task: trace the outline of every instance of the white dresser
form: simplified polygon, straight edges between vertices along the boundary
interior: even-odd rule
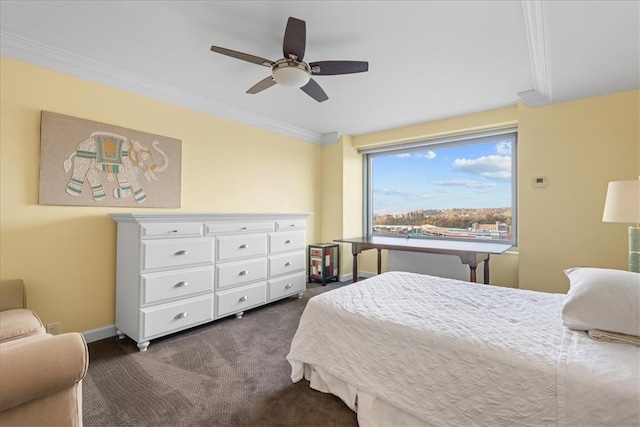
[[[145,351],[152,339],[232,315],[240,319],[246,310],[280,299],[296,295],[300,298],[306,289],[305,259],[306,253],[306,222],[311,214],[110,214],[117,224],[116,325],[117,333],[120,338],[128,336],[137,342],[140,351]]]

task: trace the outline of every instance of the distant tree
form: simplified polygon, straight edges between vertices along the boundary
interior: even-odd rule
[[[431,225],[443,228],[449,228],[468,229],[472,227],[474,223],[487,224],[504,223],[508,225],[512,225],[511,212],[511,208],[483,208],[475,209],[466,208],[462,209],[456,209],[436,210],[432,209],[422,210],[418,210],[407,213],[407,217],[394,217],[390,215],[384,215],[374,216],[374,225],[397,226],[411,226],[418,227],[424,225]]]

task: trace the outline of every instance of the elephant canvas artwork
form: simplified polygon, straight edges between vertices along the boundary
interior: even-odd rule
[[[39,203],[43,205],[65,205],[121,207],[179,208],[181,201],[181,141],[176,139],[50,112],[41,111],[41,150]]]

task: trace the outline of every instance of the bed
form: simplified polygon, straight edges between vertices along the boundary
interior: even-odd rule
[[[568,295],[546,293],[484,285],[406,272],[387,272],[356,283],[326,292],[310,299],[301,318],[287,358],[292,368],[291,379],[295,382],[306,379],[314,389],[336,395],[357,413],[360,426],[403,425],[481,425],[494,426],[517,425],[556,425],[563,426],[640,425],[640,346],[591,339],[586,332],[569,329],[563,322],[563,309]]]

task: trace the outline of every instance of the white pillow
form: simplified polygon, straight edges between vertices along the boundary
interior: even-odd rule
[[[588,330],[597,329],[631,335],[640,336],[640,273],[631,272],[620,270],[580,267],[568,269],[564,271],[570,281],[570,288],[563,304],[562,315],[564,325],[570,329],[577,330]]]

